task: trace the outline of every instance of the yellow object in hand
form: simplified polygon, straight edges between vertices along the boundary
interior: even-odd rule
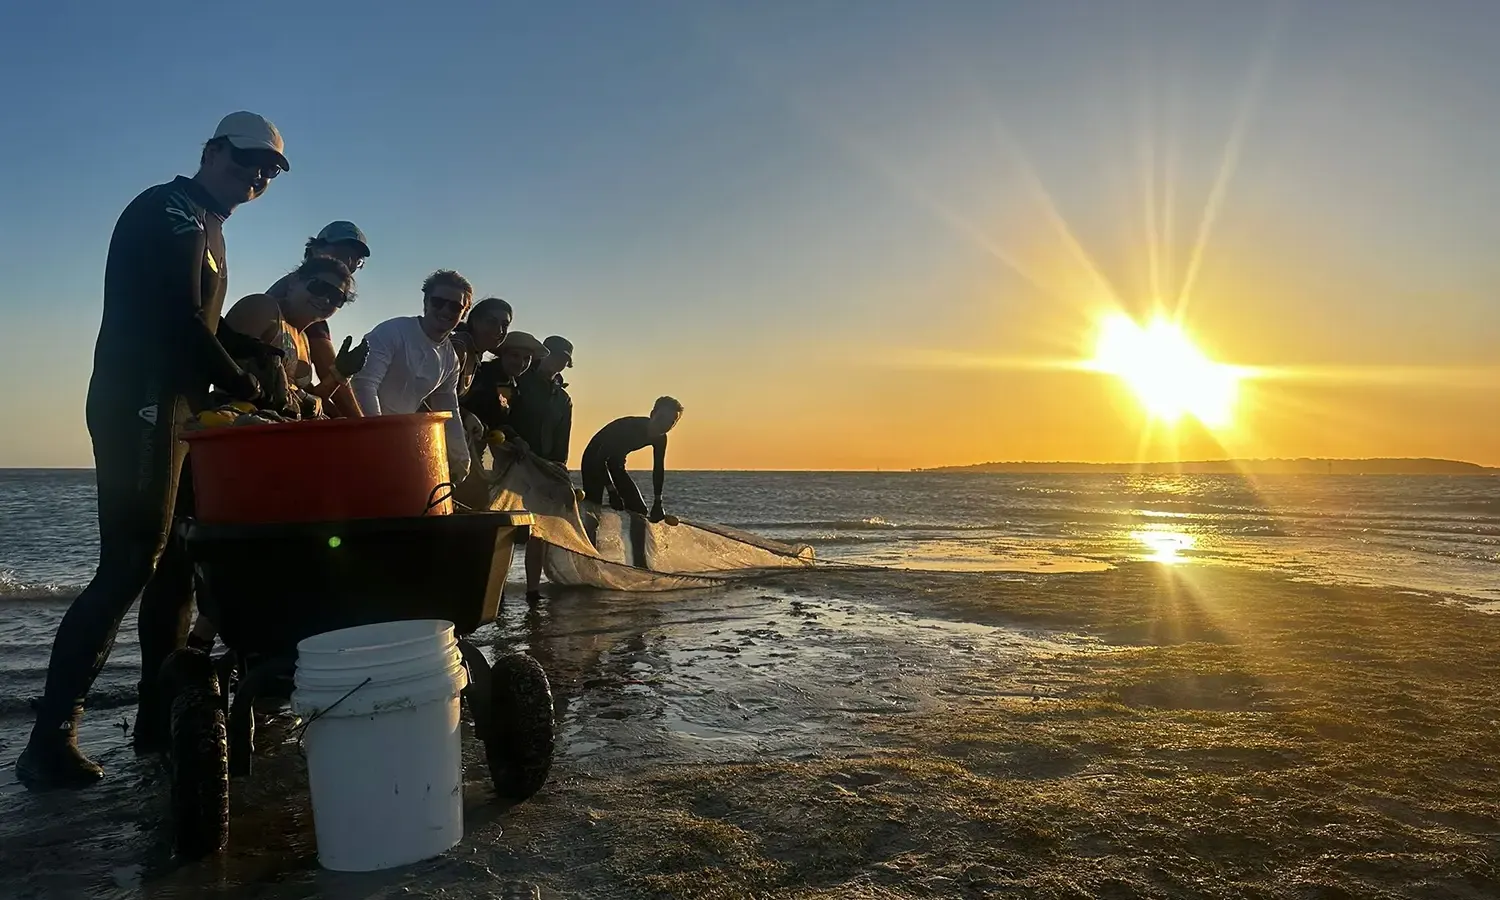
[[[252,413],[256,411],[255,405],[246,401],[234,401],[229,404],[229,407],[236,410],[241,413]]]
[[[581,503],[585,501],[586,495],[582,489],[574,489],[573,494],[576,502]]]
[[[237,414],[231,412],[219,410],[208,410],[201,412],[197,415],[197,420],[203,427],[210,428],[228,426],[233,424],[237,418]]]

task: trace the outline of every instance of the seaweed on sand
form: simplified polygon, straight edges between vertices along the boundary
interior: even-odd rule
[[[1110,642],[1093,653],[1040,653],[1023,668],[977,663],[967,680],[1016,687],[996,698],[949,695],[938,713],[874,718],[867,728],[868,753],[832,759],[658,768],[639,777],[595,778],[566,787],[588,809],[592,863],[612,887],[597,896],[856,898],[959,897],[1120,898],[1492,897],[1500,894],[1500,621],[1428,597],[1291,583],[1247,571],[1201,570],[1184,574],[1143,566],[1034,583],[941,575],[907,576],[882,601],[956,618],[1091,632]],[[816,586],[824,594],[857,596],[870,586],[853,577]]]

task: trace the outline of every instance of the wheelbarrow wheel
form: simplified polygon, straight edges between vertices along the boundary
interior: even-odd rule
[[[463,700],[467,705],[474,721],[475,736],[482,741],[487,740],[491,710],[491,668],[480,650],[466,640],[460,638],[457,642],[468,674],[468,683],[462,692]]]
[[[169,765],[172,819],[177,855],[186,858],[197,858],[218,852],[227,845],[229,820],[228,745],[224,708],[213,661],[203,651],[186,649],[175,652],[163,667],[171,702]]]
[[[522,801],[534,795],[545,784],[551,765],[555,743],[553,699],[546,673],[536,660],[526,654],[516,653],[499,657],[491,668],[489,683],[490,713],[484,741],[492,778],[497,795],[507,800]]]

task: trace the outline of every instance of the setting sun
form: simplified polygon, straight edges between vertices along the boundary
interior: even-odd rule
[[[1167,423],[1175,423],[1185,416],[1191,416],[1206,425],[1218,427],[1228,425],[1231,420],[1241,374],[1235,367],[1215,362],[1204,355],[1178,325],[1158,316],[1144,327],[1124,314],[1114,314],[1103,320],[1093,358],[1088,365],[1092,370],[1114,375],[1123,381],[1150,415]]]

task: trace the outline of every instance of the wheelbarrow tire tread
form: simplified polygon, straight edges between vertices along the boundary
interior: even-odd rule
[[[185,858],[198,858],[222,851],[228,841],[229,813],[228,742],[225,714],[212,664],[201,651],[178,651],[182,654],[196,653],[204,659],[180,659],[174,669],[175,682],[171,710],[170,770],[172,818],[177,854]]]
[[[515,653],[499,657],[492,668],[490,682],[491,701],[490,728],[485,740],[486,753],[497,795],[507,800],[523,801],[537,793],[546,782],[551,766],[555,743],[553,699],[546,673],[538,662],[527,654]]]

